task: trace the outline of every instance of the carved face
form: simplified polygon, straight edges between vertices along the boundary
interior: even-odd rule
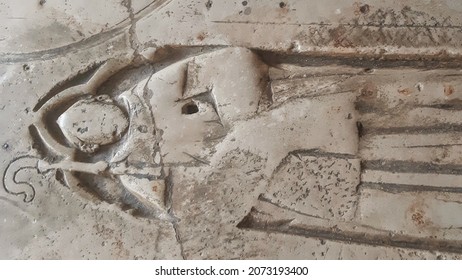
[[[433,73],[419,70],[413,73],[387,69],[367,75],[355,68],[331,66],[314,67],[291,65],[266,66],[250,51],[238,48],[229,48],[182,60],[131,84],[131,79],[123,80],[129,85],[114,91],[118,98],[111,99],[105,95],[77,101],[56,120],[66,139],[82,151],[93,152],[100,146],[123,140],[98,154],[72,158],[74,149],[63,149],[71,159],[45,164],[38,164],[29,158],[19,158],[5,174],[5,188],[14,194],[23,194],[31,185],[16,178],[20,161],[40,170],[62,169],[66,180],[78,172],[74,186],[89,185],[104,200],[132,209],[144,211],[145,217],[171,221],[176,236],[186,236],[181,247],[192,256],[214,258],[216,252],[233,252],[240,258],[255,236],[242,228],[294,235],[316,236],[325,231],[334,240],[354,240],[358,243],[404,246],[402,240],[409,240],[413,248],[437,250],[440,246],[433,248],[435,232],[444,237],[450,227],[460,225],[460,218],[440,220],[425,213],[457,213],[460,209],[460,197],[452,197],[454,204],[434,197],[441,189],[458,191],[460,157],[447,155],[446,147],[459,145],[458,139],[443,134],[459,126],[447,122],[453,118],[458,105],[452,86],[445,86],[440,96],[435,96],[441,78]],[[429,152],[416,153],[414,149],[445,149],[441,159]],[[259,106],[269,83],[271,91],[268,106]],[[430,112],[435,116],[430,125],[420,122]],[[119,99],[125,102],[127,114],[115,104]],[[419,93],[412,93],[416,81],[426,81],[425,91],[419,82],[416,87]],[[67,92],[71,97],[84,95],[82,90]],[[448,240],[449,246],[459,246],[460,240]],[[452,174],[436,174],[448,166]],[[443,78],[459,79],[455,72]],[[399,231],[398,242],[389,239]],[[435,164],[435,158],[444,162],[448,165]],[[44,140],[52,149],[57,142],[48,142]],[[19,188],[12,191],[9,186],[17,184]],[[416,198],[414,192],[426,191]],[[408,227],[410,218],[416,226]],[[357,236],[369,235],[367,241]],[[449,94],[454,99],[446,103]],[[36,191],[24,201],[30,201]],[[418,133],[430,134],[422,138]]]
[[[218,51],[178,62],[153,75],[146,85],[152,95],[149,101],[151,106],[156,126],[162,132],[160,145],[164,163],[185,163],[201,161],[206,162],[215,151],[215,145],[221,141],[233,127],[236,121],[249,117],[255,113],[261,96],[266,86],[264,78],[266,74],[267,66],[260,62],[256,56],[248,50],[233,48]]]
[[[123,111],[117,106],[113,102],[107,95],[101,95],[94,98],[80,100],[75,103],[58,118],[57,122],[67,140],[82,151],[89,153],[95,152],[99,146],[113,143],[121,139],[128,126],[128,121]]]

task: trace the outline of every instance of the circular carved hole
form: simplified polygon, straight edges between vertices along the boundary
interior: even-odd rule
[[[199,110],[198,106],[193,102],[192,102],[185,104],[182,108],[182,114],[189,115],[197,113]]]
[[[282,2],[280,2],[279,5],[280,8],[282,8],[286,7],[286,3]]]
[[[100,95],[96,97],[96,100],[99,101],[104,101],[109,99],[110,98],[106,95]]]

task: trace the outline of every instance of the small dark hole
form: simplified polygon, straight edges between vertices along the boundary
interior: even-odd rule
[[[374,71],[374,69],[369,68],[365,68],[364,71],[366,73],[373,73]]]
[[[208,0],[205,4],[206,8],[209,10],[212,6],[213,2],[210,0]]]
[[[83,128],[79,127],[77,130],[77,132],[82,134],[88,132],[88,127]]]
[[[137,127],[137,130],[142,133],[146,133],[148,130],[146,125],[141,125]]]
[[[108,97],[104,95],[100,95],[95,98],[99,101],[105,101],[107,98]]]
[[[280,2],[279,5],[280,8],[284,8],[286,5],[286,3],[282,2]]]
[[[368,13],[370,9],[369,5],[365,4],[366,5],[363,5],[359,8],[361,13],[364,14]]]
[[[248,2],[247,1],[243,1],[242,4],[243,6],[247,6]]]
[[[182,108],[182,114],[190,115],[193,114],[197,113],[199,110],[198,106],[195,103],[191,102],[192,103],[185,104]]]
[[[30,66],[26,64],[23,65],[23,70],[26,71],[30,70]]]

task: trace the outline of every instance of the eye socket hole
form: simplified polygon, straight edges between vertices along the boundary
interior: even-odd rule
[[[189,115],[197,113],[199,110],[198,106],[193,102],[190,102],[186,104],[182,107],[182,114]]]

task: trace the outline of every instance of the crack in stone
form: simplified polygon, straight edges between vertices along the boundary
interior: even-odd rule
[[[136,24],[137,22],[135,18],[135,14],[133,9],[132,2],[131,0],[125,0],[120,3],[127,9],[127,11],[129,14],[130,26],[128,30],[128,38],[130,46],[130,47],[134,52],[135,58],[140,56],[139,51],[140,45],[137,38],[136,33]]]
[[[181,256],[183,260],[186,260],[186,257],[184,252],[183,243],[181,239],[180,232],[179,234],[178,224],[176,222],[172,222],[172,225],[174,229],[175,233],[175,237],[180,246],[180,250]]]
[[[171,170],[168,170],[168,174],[165,178],[165,204],[167,210],[168,216],[169,214],[172,218],[170,222],[174,230],[175,234],[176,241],[177,241],[180,247],[180,251],[182,259],[186,261],[186,258],[184,252],[183,244],[178,226],[178,223],[179,219],[174,215],[173,210],[173,205],[172,207],[173,201],[173,188],[172,175]]]

